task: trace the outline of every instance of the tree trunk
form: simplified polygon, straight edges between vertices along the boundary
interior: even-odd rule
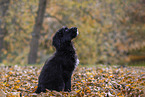
[[[2,29],[0,29],[0,62],[2,62],[2,54],[3,44],[4,40],[3,42],[4,38],[4,37]]]
[[[2,60],[2,51],[3,47],[4,39],[5,36],[7,31],[6,30],[6,25],[4,17],[5,18],[9,5],[10,1],[11,0],[2,0],[0,3],[0,63]]]
[[[28,58],[28,64],[35,64],[37,59],[38,46],[39,44],[40,31],[42,27],[43,20],[45,12],[47,0],[39,0],[39,6],[37,14],[37,17],[35,19],[35,23],[32,34],[32,39],[30,45],[30,50]]]

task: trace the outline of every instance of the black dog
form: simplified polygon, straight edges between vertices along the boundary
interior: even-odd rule
[[[39,77],[38,86],[37,90],[35,92],[37,93],[44,92],[47,90],[45,89],[60,91],[66,91],[70,92],[71,90],[71,77],[73,72],[79,61],[78,62],[77,56],[75,52],[75,50],[71,41],[74,38],[78,35],[78,31],[76,27],[73,27],[69,29],[66,27],[62,27],[64,28],[59,29],[56,33],[53,38],[53,45],[56,49],[56,51],[52,57],[46,61],[44,67],[43,67]]]

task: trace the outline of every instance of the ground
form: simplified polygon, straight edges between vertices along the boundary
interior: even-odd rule
[[[68,97],[72,97],[79,96],[77,97],[92,96],[96,96],[100,97],[103,96],[114,97],[118,96],[120,97],[129,96],[137,97],[141,96],[141,97],[145,96],[145,68],[144,66],[138,67],[126,66],[128,67],[111,66],[101,65],[97,65],[93,66],[80,66],[76,68],[72,77],[72,92],[68,93],[69,92],[60,92],[52,91],[52,92],[48,90],[46,93],[42,93],[38,96],[55,96],[60,97],[64,96]],[[15,95],[15,97],[24,96],[36,96],[37,94],[34,93],[37,87],[38,75],[39,75],[41,70],[40,66],[19,66],[17,65],[13,66],[9,66],[1,65],[0,74],[0,97],[11,96]]]

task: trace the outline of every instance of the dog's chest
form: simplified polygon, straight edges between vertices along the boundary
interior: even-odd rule
[[[77,67],[79,63],[79,59],[78,58],[76,59],[75,68]]]
[[[76,54],[71,54],[73,55],[64,56],[63,59],[64,57],[63,62],[64,62],[63,67],[65,69],[71,71],[75,69],[79,63],[79,59],[78,59]]]
[[[78,60],[77,55],[75,55],[72,59],[71,61],[74,60],[73,63],[74,61],[73,65],[74,63],[74,68],[76,68],[77,67],[79,63],[79,58]]]

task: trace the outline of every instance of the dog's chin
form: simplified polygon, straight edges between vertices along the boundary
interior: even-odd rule
[[[72,37],[72,39],[76,38],[77,37],[79,33],[77,31]]]
[[[78,28],[77,31],[76,30],[74,38],[76,38],[79,34]]]

